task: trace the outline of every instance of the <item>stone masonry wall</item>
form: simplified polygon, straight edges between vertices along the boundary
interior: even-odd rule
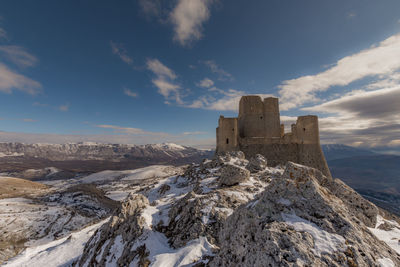
[[[285,164],[289,161],[316,168],[322,171],[326,176],[331,177],[329,169],[320,145],[318,121],[318,117],[311,115],[298,117],[296,124],[292,125],[290,133],[285,133],[280,123],[280,119],[278,99],[270,97],[263,100],[258,96],[243,96],[240,101],[238,118],[224,118],[222,115],[219,120],[219,125],[217,129],[217,153],[239,150],[243,151],[247,158],[260,154],[266,157],[269,166],[275,166],[279,164]]]

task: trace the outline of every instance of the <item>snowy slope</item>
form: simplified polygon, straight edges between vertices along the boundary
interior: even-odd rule
[[[13,267],[23,267],[44,266],[48,267],[65,266],[70,266],[75,258],[82,254],[84,246],[87,241],[99,227],[110,219],[106,219],[98,223],[82,229],[82,230],[75,232],[63,238],[46,243],[42,245],[34,246],[29,247],[19,255],[6,263],[2,266]]]

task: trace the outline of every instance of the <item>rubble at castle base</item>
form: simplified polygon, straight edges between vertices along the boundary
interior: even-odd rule
[[[391,231],[399,225],[383,219],[378,208],[363,198],[339,180],[334,180],[325,176],[318,170],[290,162],[285,166],[265,167],[265,160],[259,154],[255,159],[245,160],[242,152],[238,151],[218,156],[212,160],[207,160],[200,164],[189,166],[182,175],[143,181],[136,193],[129,196],[111,219],[96,232],[86,246],[83,255],[74,264],[81,266],[251,266],[380,266],[400,266],[400,254],[374,235],[372,231]],[[234,183],[221,183],[222,178],[228,168],[236,176],[242,171],[245,178]],[[378,228],[384,222],[391,227]]]

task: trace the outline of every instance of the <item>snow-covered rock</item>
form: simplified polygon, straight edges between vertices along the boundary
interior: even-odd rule
[[[258,172],[264,170],[267,166],[267,161],[264,156],[260,155],[261,154],[256,154],[254,157],[250,158],[248,165],[245,167],[251,172]]]
[[[250,175],[250,171],[244,168],[237,166],[228,164],[228,165],[223,166],[221,170],[220,183],[221,186],[229,186],[236,185],[249,179]]]
[[[395,222],[385,220],[386,224],[377,224],[381,211],[339,180],[333,180],[325,176],[318,170],[289,162],[284,170],[280,168],[263,167],[251,174],[244,168],[250,163],[239,154],[232,153],[189,166],[183,174],[170,177],[144,179],[135,192],[124,203],[132,208],[122,208],[109,223],[100,228],[88,243],[82,256],[76,263],[80,266],[85,266],[89,263],[93,266],[149,266],[330,266],[387,266],[400,264],[400,256],[396,251],[396,245],[377,231],[397,231]],[[226,173],[226,169],[246,170],[246,179],[235,182],[228,186],[221,186],[221,179]]]

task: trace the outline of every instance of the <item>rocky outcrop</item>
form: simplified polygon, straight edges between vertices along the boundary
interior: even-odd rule
[[[107,224],[103,225],[92,237],[88,242],[82,256],[77,263],[78,266],[104,266],[112,263],[119,266],[128,266],[131,261],[136,257],[138,257],[142,263],[142,266],[146,266],[146,247],[139,247],[132,250],[133,241],[137,239],[143,232],[143,228],[145,224],[145,220],[141,215],[141,213],[146,206],[149,205],[147,198],[139,194],[130,194],[127,198],[121,205],[121,207]],[[110,255],[110,252],[115,254],[114,255]],[[116,254],[120,256],[117,259]]]
[[[264,156],[260,155],[261,154],[256,154],[254,157],[250,158],[249,162],[246,167],[251,173],[259,172],[260,171],[264,170],[267,166],[267,161]]]
[[[236,185],[249,179],[250,175],[250,171],[249,171],[244,168],[238,166],[232,165],[226,165],[222,168],[221,172],[220,181],[220,186],[229,186]]]
[[[367,225],[375,225],[378,209],[340,181],[333,181],[324,176],[320,171],[293,163],[288,163],[284,173],[280,179],[274,179],[262,194],[259,199],[246,206],[242,206],[229,217],[221,230],[219,238],[221,250],[211,263],[212,266],[350,266],[375,266],[378,258],[389,258],[396,264],[400,264],[400,256],[385,244],[377,240],[367,229]]]
[[[370,230],[377,222],[380,212],[377,208],[339,180],[334,180],[324,175],[318,170],[290,162],[286,165],[285,169],[266,167],[260,157],[251,162],[241,157],[241,153],[235,152],[230,154],[218,155],[212,160],[206,160],[201,163],[188,166],[184,174],[167,178],[153,179],[140,185],[135,194],[129,196],[118,213],[91,238],[77,264],[95,266],[148,266],[220,266],[379,266],[379,262],[391,262],[395,266],[400,265],[400,255],[385,243],[379,240]],[[380,231],[394,228],[381,223]]]

